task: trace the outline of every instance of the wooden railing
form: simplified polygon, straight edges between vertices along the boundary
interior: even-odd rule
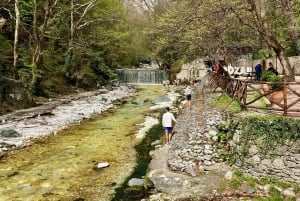
[[[275,111],[284,115],[293,116],[300,116],[300,83],[296,82],[287,82],[279,83],[269,82],[265,82],[250,80],[241,80],[228,77],[219,74],[213,73],[207,74],[208,83],[209,87],[214,91],[222,89],[221,93],[227,93],[232,99],[232,100],[225,110],[229,107],[234,100],[239,102],[243,109],[248,110],[246,109],[252,108]],[[262,86],[271,86],[280,85],[277,89],[266,89]],[[261,104],[262,99],[268,105]]]

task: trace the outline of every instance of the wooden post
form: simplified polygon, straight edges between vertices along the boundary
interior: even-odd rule
[[[288,110],[287,105],[287,85],[284,81],[283,88],[283,92],[284,106],[283,110],[284,108],[284,115],[287,116],[287,108]]]
[[[244,91],[243,94],[243,105],[244,109],[248,109],[246,108],[247,98],[247,89],[248,83],[244,83],[245,85]]]

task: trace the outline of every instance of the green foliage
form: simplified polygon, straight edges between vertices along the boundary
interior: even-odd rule
[[[242,119],[240,118],[235,118],[227,120],[227,122],[219,125],[218,139],[220,143],[217,145],[224,150],[218,152],[221,160],[225,161],[231,165],[235,163],[237,159],[244,162],[244,159],[248,154],[251,141],[256,141],[260,152],[264,155],[268,153],[272,154],[275,147],[281,146],[295,142],[300,139],[300,125],[298,119],[291,118],[274,115],[270,115],[266,116],[248,116]],[[228,147],[228,142],[233,139],[234,133],[237,128],[242,128],[242,140],[240,143],[244,146],[239,146],[239,149],[232,147]],[[266,177],[259,182],[264,183],[270,183],[275,182],[275,178],[271,177]]]
[[[29,86],[29,90],[31,93],[32,94],[36,96],[43,96],[44,94],[42,93],[43,91],[40,85],[40,81],[39,83],[36,79],[34,80],[32,80]]]
[[[261,59],[265,59],[272,58],[276,57],[276,54],[270,49],[266,47],[260,46],[262,47],[256,48],[253,49],[253,54],[252,59],[254,60]],[[259,41],[260,45],[262,43],[261,39],[259,39],[260,43]]]
[[[284,78],[277,75],[270,71],[263,71],[261,75],[261,81],[272,82],[277,82],[278,84],[270,84],[270,89],[273,90],[280,89],[282,88],[282,84],[279,83],[282,83],[284,79]]]
[[[219,152],[219,155],[222,160],[227,162],[228,164],[232,165],[236,162],[237,158],[237,154],[235,150],[231,149],[228,149],[228,141],[232,139],[234,135],[235,131],[239,125],[239,121],[237,119],[229,118],[228,117],[227,121],[218,125],[218,142],[222,143],[217,145],[219,146],[223,146],[221,147],[225,149],[221,152]]]
[[[284,145],[287,141],[295,141],[300,139],[300,127],[299,120],[297,119],[279,116],[274,115],[272,116],[261,117],[255,116],[247,116],[243,122],[243,135],[245,139],[245,144],[249,144],[249,140],[261,138],[263,142],[259,145],[262,152],[267,152],[272,151],[274,146],[275,147],[280,145]]]
[[[88,89],[91,88],[95,88],[96,86],[97,77],[94,73],[91,68],[90,68],[86,65],[84,66],[82,66],[78,72],[77,76],[76,77],[77,81],[76,86],[82,88]]]
[[[237,190],[240,186],[242,184],[242,180],[239,178],[232,178],[234,179],[230,180],[229,185],[230,188]]]
[[[256,196],[252,199],[250,200],[257,201],[263,201],[290,200],[295,200],[295,197],[293,197],[283,198],[279,189],[279,188],[283,189],[292,188],[295,193],[299,192],[300,188],[299,184],[295,183],[290,183],[279,180],[275,177],[273,176],[269,176],[258,179],[248,176],[244,175],[240,170],[235,170],[233,174],[233,178],[231,179],[229,183],[229,187],[232,189],[238,189],[242,185],[240,184],[246,183],[256,189],[257,185],[270,185],[269,192],[269,196],[267,197]]]
[[[239,121],[236,119],[231,118],[227,120],[227,122],[219,124],[218,127],[219,132],[218,133],[218,137],[219,141],[223,143],[228,141],[228,140],[232,139],[233,136],[235,131],[239,125]]]
[[[21,0],[19,1],[20,17],[22,22],[28,24],[32,24],[33,16],[33,10],[32,1],[28,0]]]
[[[235,175],[233,176],[240,177],[244,177],[244,173],[243,172],[239,170],[235,170],[233,174]]]
[[[103,0],[98,2],[92,7],[86,8],[86,1],[76,1],[76,7],[73,12],[75,31],[74,38],[71,38],[70,22],[71,18],[70,1],[58,1],[56,5],[52,6],[53,1],[49,2],[51,9],[47,18],[45,18],[44,6],[46,5],[44,1],[37,1],[36,22],[39,30],[37,38],[41,39],[40,41],[34,38],[33,29],[33,19],[34,13],[33,2],[30,0],[20,0],[20,6],[21,24],[19,32],[19,39],[18,50],[19,54],[18,67],[18,72],[20,76],[20,80],[26,85],[30,87],[32,93],[47,96],[53,96],[58,93],[66,93],[65,89],[74,86],[90,89],[94,87],[98,84],[104,85],[108,84],[110,80],[116,78],[115,69],[117,68],[130,67],[134,58],[147,58],[152,57],[148,47],[148,39],[145,33],[145,25],[149,24],[147,15],[141,14],[137,16],[132,12],[127,12],[123,4],[118,0]],[[14,19],[8,15],[6,23],[1,29],[0,38],[0,74],[8,77],[12,77],[13,47]],[[33,54],[39,42],[41,60],[36,66],[36,70],[32,68]],[[7,2],[4,10],[14,16],[14,2]],[[43,25],[45,19],[48,20],[46,26]],[[87,12],[83,15],[85,8]],[[37,79],[32,76],[37,75]]]
[[[280,197],[281,193],[276,187],[272,186],[269,188],[269,192],[271,196],[276,196]]]
[[[264,177],[259,180],[258,179],[258,183],[262,185],[270,184],[274,184],[279,180],[274,176],[268,176]]]
[[[11,76],[11,72],[9,67],[12,65],[12,61],[11,61],[13,57],[12,53],[13,51],[13,45],[12,41],[8,39],[3,35],[0,32],[0,67],[0,71],[1,75],[10,76]]]
[[[65,79],[62,78],[64,77],[58,76],[54,76],[48,79],[43,81],[42,84],[43,89],[45,93],[44,96],[47,97],[55,97],[59,94],[68,94],[74,92],[71,88],[72,87],[68,86]]]
[[[261,81],[272,82],[283,82],[283,78],[277,75],[270,71],[263,71],[261,75]]]
[[[232,103],[232,99],[226,94],[223,94],[219,97],[218,97],[216,101],[212,101],[210,102],[210,106],[215,107],[217,107],[221,109],[227,109],[231,113],[236,113],[241,111],[241,107],[238,102],[234,100]],[[229,104],[229,108],[228,106]]]

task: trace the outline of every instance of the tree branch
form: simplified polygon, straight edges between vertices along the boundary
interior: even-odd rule
[[[96,0],[92,0],[94,1],[91,1],[84,5],[85,6],[86,6],[83,13],[78,21],[77,20],[76,26],[80,26],[79,25],[83,20],[86,15],[90,9],[92,9],[96,4]]]

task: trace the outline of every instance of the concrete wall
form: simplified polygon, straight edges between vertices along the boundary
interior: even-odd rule
[[[238,74],[241,75],[250,74],[255,71],[254,69],[256,64],[260,63],[263,64],[264,68],[268,68],[268,62],[272,62],[275,67],[279,73],[279,74],[283,74],[283,69],[278,58],[271,58],[273,59],[259,60],[241,60],[237,62],[231,64],[227,64],[229,65],[223,67],[228,71],[230,75]],[[199,79],[204,76],[207,72],[207,69],[203,60],[204,59],[198,59],[194,61],[183,65],[180,72],[176,75],[176,79],[182,79],[186,78],[187,79],[191,78],[195,79]],[[299,76],[300,76],[300,56],[296,56],[294,57],[290,57],[289,59],[292,67],[295,68],[295,74]]]
[[[236,63],[233,63],[232,66],[247,67],[252,68],[254,73],[254,68],[256,64],[260,63],[263,64],[263,60],[243,60]],[[300,75],[300,56],[296,56],[294,57],[289,57],[290,62],[292,67],[296,69],[295,70],[296,75]],[[272,62],[275,67],[276,67],[278,72],[282,75],[283,69],[278,58],[273,58],[271,59],[266,59],[265,62],[265,68],[267,68],[269,62]]]
[[[198,59],[190,63],[188,63],[183,65],[180,72],[177,74],[176,75],[176,79],[188,79],[190,78],[195,79],[199,79],[206,75],[207,70],[204,62],[202,59]]]

